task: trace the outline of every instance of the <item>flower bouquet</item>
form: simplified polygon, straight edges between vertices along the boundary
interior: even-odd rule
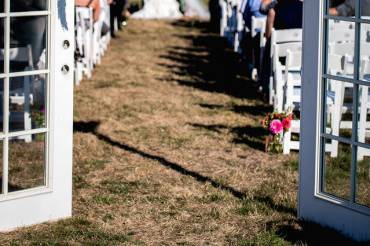
[[[269,134],[266,138],[265,145],[265,152],[280,153],[284,150],[283,149],[282,145],[284,134],[290,130],[294,116],[291,110],[287,112],[277,113],[278,112],[268,113],[262,123],[264,128],[268,130]]]

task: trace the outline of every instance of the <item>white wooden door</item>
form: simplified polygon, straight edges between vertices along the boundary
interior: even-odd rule
[[[0,0],[0,30],[1,34],[0,49],[0,161],[0,231],[9,230],[18,227],[71,216],[72,196],[72,147],[73,119],[72,115],[73,101],[73,69],[74,11],[74,1],[64,0]]]
[[[329,14],[329,0],[310,0],[304,2],[304,35],[302,104],[300,168],[299,212],[300,218],[334,228],[358,240],[370,240],[370,146],[369,97],[370,73],[368,65],[369,57],[370,23],[368,16],[363,16],[361,0],[356,0],[356,11],[345,16],[336,16]]]

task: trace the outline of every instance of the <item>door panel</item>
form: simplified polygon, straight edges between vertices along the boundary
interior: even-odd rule
[[[0,15],[0,30],[3,34],[4,40],[0,42],[0,95],[1,99],[0,116],[1,169],[0,174],[1,183],[0,204],[0,230],[7,230],[37,223],[71,216],[72,196],[72,149],[73,117],[73,72],[70,68],[62,71],[62,67],[73,68],[73,46],[68,47],[63,46],[64,40],[68,40],[72,45],[74,37],[74,2],[63,0],[54,1],[42,0],[27,1],[19,0],[1,0],[0,6],[4,5],[4,13]]]
[[[365,72],[366,62],[360,62],[370,39],[365,38],[362,27],[369,24],[365,18],[361,18],[360,8],[361,0],[357,1],[356,6],[357,12],[350,16],[336,16],[327,14],[329,1],[315,1],[304,1],[304,29],[302,105],[300,167],[299,212],[299,217],[303,219],[313,221],[336,229],[358,240],[370,240],[370,211],[368,197],[370,185],[369,166],[370,147],[367,143],[367,126],[369,110],[367,84],[362,83]],[[336,149],[330,155],[326,154],[326,148]],[[332,96],[336,100],[329,100]]]

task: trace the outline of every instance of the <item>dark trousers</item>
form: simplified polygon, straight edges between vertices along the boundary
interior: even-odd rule
[[[117,0],[112,4],[110,6],[110,21],[111,31],[111,35],[114,36],[114,23],[116,19],[117,21],[119,30],[120,28],[121,30],[121,24],[124,20],[122,13],[125,8],[127,4],[127,0]]]
[[[270,54],[271,50],[271,38],[267,39],[267,40],[263,56],[261,72],[261,84],[264,93],[268,93],[269,91],[269,86],[270,78],[272,71],[272,66]]]
[[[261,53],[260,46],[260,36],[256,34],[256,37],[252,37],[250,32],[246,33],[243,38],[242,45],[243,56],[247,64],[248,73],[250,76],[253,69],[253,68],[257,68],[259,72],[260,70],[260,51]]]

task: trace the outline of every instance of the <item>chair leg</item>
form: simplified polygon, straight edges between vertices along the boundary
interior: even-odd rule
[[[286,155],[290,154],[291,146],[291,131],[287,131],[284,135],[283,142],[283,154]]]
[[[343,94],[344,89],[343,85],[341,85],[337,83],[332,83],[332,86],[335,93],[334,101],[332,118],[331,120],[332,134],[335,136],[339,136],[341,118],[343,101]],[[339,145],[338,141],[334,140],[332,140],[331,157],[337,157],[338,155],[338,145]]]
[[[360,86],[361,93],[360,94],[361,98],[360,99],[360,103],[359,107],[360,107],[359,111],[360,113],[359,126],[358,133],[359,141],[365,143],[366,133],[367,110],[368,93],[368,89],[364,86]],[[358,160],[363,160],[363,159],[366,154],[365,152],[360,149],[358,152]]]
[[[24,80],[24,128],[26,131],[32,129],[32,124],[30,106],[30,94],[31,96],[30,89],[30,77],[25,77]],[[25,142],[31,142],[32,140],[32,136],[30,135],[28,135],[24,137]]]

